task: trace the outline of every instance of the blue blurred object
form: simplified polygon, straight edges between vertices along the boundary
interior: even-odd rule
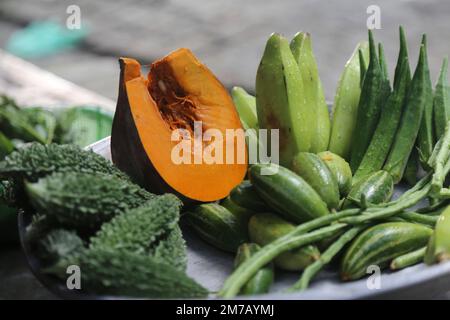
[[[52,21],[42,21],[40,22],[33,22],[26,27],[14,33],[9,39],[6,46],[6,50],[17,56],[28,59],[43,57],[50,55],[75,46],[78,43],[86,37],[87,33],[85,28],[71,30],[62,25]]]

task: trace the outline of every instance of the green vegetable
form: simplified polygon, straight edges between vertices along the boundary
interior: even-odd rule
[[[2,160],[14,150],[14,144],[12,143],[8,137],[6,137],[0,130],[0,159]]]
[[[275,240],[284,236],[295,229],[294,225],[270,213],[260,213],[255,215],[251,218],[248,226],[249,234],[251,241],[263,246],[267,245]],[[320,253],[315,246],[310,245],[305,247],[304,247],[282,253],[274,261],[276,266],[284,270],[299,271],[304,269],[320,257]]]
[[[44,138],[46,145],[54,141],[56,128],[57,126],[57,121],[55,115],[49,111],[44,109],[40,107],[33,107],[21,109],[21,113],[23,113],[28,120],[28,122],[40,136]]]
[[[119,214],[141,205],[146,201],[151,199],[156,196],[150,193],[134,184],[111,175],[87,173],[72,173],[56,173],[41,179],[35,183],[26,183],[25,188],[30,201],[34,207],[39,212],[57,220],[62,226],[78,228],[95,228]]]
[[[386,59],[384,53],[384,49],[382,43],[378,43],[378,48],[379,64],[380,66],[384,89],[382,90],[387,89],[384,93],[388,96],[390,92],[390,84],[388,70]]]
[[[260,269],[244,286],[241,290],[239,294],[248,295],[253,295],[266,293],[268,292],[273,281],[274,276],[273,267],[271,263]],[[244,243],[238,248],[235,260],[235,267],[237,267],[247,260],[253,255],[261,249],[257,244],[253,243]]]
[[[420,50],[419,61],[409,88],[401,121],[398,129],[396,133],[394,141],[383,169],[389,172],[394,179],[394,183],[398,183],[401,179],[415,142],[416,138],[418,134],[425,106],[427,102],[428,90],[426,82],[429,77],[429,72],[425,52],[425,47],[422,45]]]
[[[417,138],[417,145],[419,152],[419,158],[422,163],[426,163],[428,160],[432,152],[435,140],[434,136],[433,121],[433,98],[432,85],[430,77],[429,71],[427,71],[423,80],[424,108],[422,120]],[[422,45],[424,49],[424,57],[425,63],[428,67],[427,54],[427,50],[426,35],[424,34],[422,38]]]
[[[338,184],[339,190],[341,196],[346,196],[350,190],[352,183],[352,173],[349,164],[342,158],[340,156],[329,151],[325,151],[318,154],[318,156],[322,159],[329,169],[334,176]]]
[[[362,88],[363,83],[366,71],[367,71],[367,66],[366,59],[364,55],[362,48],[358,49],[358,54],[360,73],[360,88]],[[368,56],[368,54],[365,55]],[[368,49],[368,46],[367,47]]]
[[[5,96],[0,96],[0,127],[5,135],[11,139],[19,139],[28,142],[36,141],[42,143],[47,143],[46,137],[42,135],[38,132],[36,130],[30,122],[28,114],[18,107],[14,101]]]
[[[263,266],[271,261],[280,254],[286,251],[311,244],[333,236],[338,232],[345,228],[346,224],[335,224],[304,234],[303,233],[328,223],[333,220],[338,219],[344,216],[357,213],[354,210],[325,216],[303,224],[299,226],[287,235],[276,240],[265,246],[258,252],[248,260],[238,267],[233,273],[225,282],[218,296],[226,298],[230,298],[238,294],[242,286]]]
[[[329,209],[336,209],[339,204],[339,187],[336,179],[323,160],[316,154],[304,152],[299,152],[294,158],[292,163],[291,170],[296,173],[306,181],[319,195],[328,206]]]
[[[79,146],[84,147],[110,135],[112,127],[112,115],[103,111],[98,107],[79,106],[65,109],[58,114],[58,121],[57,134],[59,143],[66,143],[75,144]]]
[[[448,207],[440,214],[436,223],[434,232],[430,239],[428,243],[426,252],[424,260],[426,264],[433,264],[433,263],[446,261],[450,259],[450,239],[449,235],[450,225],[450,207]]]
[[[448,63],[448,59],[446,56],[443,60],[438,80],[435,88],[433,105],[434,103],[434,123],[435,135],[437,138],[441,137],[444,133],[447,123],[450,118],[450,108],[449,87],[447,75]]]
[[[370,140],[376,128],[381,110],[381,100],[382,96],[381,91],[383,80],[380,66],[371,29],[369,31],[369,64],[364,79],[359,102],[356,124],[352,141],[352,146],[350,162],[350,166],[353,172],[355,172],[363,158],[366,151],[370,143]]]
[[[407,52],[406,47],[406,41],[402,32],[400,35],[400,54],[404,54],[404,56],[399,55],[397,63],[398,76],[397,86],[394,86],[394,91],[390,94],[389,80],[385,79],[383,83],[385,93],[382,93],[383,97],[383,102],[386,101],[382,108],[380,119],[374,133],[369,145],[355,173],[353,178],[355,182],[368,175],[381,169],[388,155],[401,119],[402,110],[410,81],[410,72]]]
[[[44,272],[55,275],[66,281],[67,277],[66,269],[70,265],[78,265],[82,271],[82,289],[90,293],[116,295],[121,296],[156,298],[197,298],[207,296],[208,291],[199,284],[189,277],[183,272],[168,264],[162,262],[152,257],[131,252],[110,250],[97,248],[93,249],[85,250],[83,254],[72,256],[63,262],[51,268],[47,268]]]
[[[18,243],[19,239],[17,223],[17,209],[9,207],[3,204],[0,204],[0,244]]]
[[[359,181],[353,185],[348,195],[347,199],[344,203],[344,208],[350,207],[353,200],[360,201],[364,201],[371,204],[377,204],[382,203],[387,201],[391,198],[394,189],[393,180],[390,174],[385,171],[381,170],[367,176]]]
[[[66,258],[70,255],[76,254],[81,252],[85,249],[83,241],[77,234],[76,232],[62,229],[54,229],[47,234],[42,238],[38,240],[37,247],[37,253],[38,257],[47,263],[55,263]]]
[[[308,286],[312,278],[325,266],[344,248],[346,244],[353,240],[364,227],[355,227],[345,232],[343,235],[342,235],[323,253],[319,259],[305,269],[299,281],[296,282],[293,286],[289,288],[289,291],[305,290]]]
[[[287,219],[295,222],[300,223],[325,215],[330,214],[326,204],[320,197],[316,191],[302,178],[293,172],[283,167],[273,164],[258,164],[250,166],[249,173],[250,180],[259,194],[271,208],[275,210]]]
[[[230,191],[230,199],[236,204],[240,206],[256,212],[260,211],[264,211],[267,209],[267,205],[265,203],[258,194],[253,186],[250,181],[245,180]]]
[[[427,247],[423,247],[421,248],[413,251],[397,257],[397,258],[393,259],[390,265],[390,269],[393,270],[398,270],[420,263],[423,259],[425,254],[426,248]]]
[[[376,225],[366,230],[355,239],[347,250],[342,261],[341,276],[343,280],[353,280],[358,279],[366,275],[367,268],[372,265],[377,265],[381,268],[385,267],[391,260],[404,254],[423,247],[427,242],[432,233],[432,229],[421,225],[404,222],[390,222]]]
[[[205,241],[222,250],[235,253],[238,247],[243,243],[248,242],[248,230],[247,232],[248,217],[233,213],[224,207],[214,203],[197,205],[192,211],[187,212],[184,216],[185,219],[191,228]]]
[[[278,34],[273,33],[267,41],[263,56],[258,68],[256,79],[256,95],[258,122],[261,129],[279,129],[279,159],[281,165],[289,166],[294,155],[301,151],[308,151],[311,146],[311,142],[315,133],[315,126],[309,126],[314,123],[315,115],[314,110],[310,108],[304,96],[304,87],[299,68],[291,51],[287,40]]]
[[[434,216],[426,214],[422,214],[414,212],[403,212],[396,215],[400,218],[404,219],[405,221],[422,224],[427,225],[431,227],[434,227],[437,221],[438,216]]]
[[[248,221],[252,215],[254,215],[256,212],[238,205],[232,200],[231,200],[230,196],[221,201],[220,205],[226,208],[227,209],[236,216],[238,217],[242,217],[243,221],[247,220],[248,223]]]
[[[183,242],[179,248],[176,234],[180,235],[178,230],[179,211],[182,203],[172,194],[165,194],[150,200],[138,207],[125,212],[112,218],[111,221],[104,223],[94,237],[90,238],[90,248],[101,248],[112,249],[116,251],[124,251],[155,256],[155,250],[170,250],[179,255],[164,254],[173,261],[169,264],[183,271],[186,266],[186,256],[185,247]],[[175,243],[171,242],[176,239]]]
[[[152,251],[151,256],[156,259],[168,264],[169,264],[179,270],[185,271],[187,266],[187,258],[186,243],[183,237],[182,231],[179,226],[175,226],[175,228],[168,233],[165,237],[161,238]]]
[[[419,158],[418,154],[417,149],[413,149],[411,153],[405,168],[403,175],[403,179],[411,186],[413,186],[417,181],[417,175],[419,168]]]
[[[359,84],[362,79],[360,75],[364,69],[360,67],[359,60],[359,50],[361,57],[368,56],[368,46],[367,42],[361,42],[356,47],[350,58],[346,64],[343,72],[340,77],[333,105],[333,113],[331,133],[329,147],[330,151],[348,160],[350,156],[353,134],[354,136],[357,118],[358,106],[361,91]]]
[[[311,143],[310,152],[315,153],[325,151],[328,147],[330,136],[330,118],[327,103],[326,103],[322,86],[319,76],[317,66],[312,47],[311,34],[300,32],[295,35],[290,44],[290,48],[299,67],[303,83],[303,94],[309,105],[308,108],[313,109],[315,121],[306,125],[313,127],[315,130]]]
[[[74,145],[60,145],[54,144],[44,145],[37,143],[32,143],[8,155],[4,161],[0,162],[0,177],[4,179],[9,178],[13,178],[19,181],[25,179],[29,181],[36,181],[40,178],[55,172],[71,172],[94,173],[101,173],[110,174],[123,179],[129,179],[128,176],[114,166],[107,160],[101,156],[91,151],[85,151]]]
[[[258,125],[257,113],[256,108],[256,98],[248,93],[241,87],[233,87],[231,91],[231,95],[241,120],[245,122],[248,127],[257,130],[259,126]]]

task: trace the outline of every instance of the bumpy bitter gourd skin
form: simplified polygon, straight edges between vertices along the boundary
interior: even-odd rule
[[[65,280],[67,279],[67,266],[75,264],[79,266],[82,271],[81,284],[82,290],[92,293],[117,295],[122,296],[156,298],[192,298],[207,297],[208,291],[195,281],[183,272],[170,265],[150,256],[124,251],[118,251],[110,249],[97,248],[85,250],[82,254],[72,256],[55,266],[44,270],[46,273],[53,274]]]
[[[56,220],[63,226],[88,229],[95,228],[117,215],[127,210],[137,207],[156,196],[132,183],[114,176],[102,174],[82,173],[68,172],[66,173],[56,173],[41,179],[35,183],[26,182],[25,189],[32,204],[38,212],[46,215]]]
[[[72,172],[101,173],[110,174],[123,179],[129,179],[127,175],[118,169],[103,157],[91,151],[82,150],[80,147],[73,145],[62,145],[54,144],[44,145],[37,143],[31,143],[16,151],[7,156],[4,161],[0,162],[0,177],[5,178],[13,178],[19,180],[25,179],[33,182],[40,178],[55,172]]]
[[[273,33],[267,41],[262,59],[258,68],[256,79],[256,96],[258,120],[260,129],[279,129],[279,159],[281,165],[288,166],[292,160],[293,156],[301,151],[308,151],[311,146],[311,141],[315,132],[315,127],[311,126],[314,121],[314,114],[307,104],[303,96],[303,84],[299,68],[292,53],[287,40],[280,35]]]
[[[90,238],[90,248],[109,248],[117,251],[121,250],[154,256],[171,259],[171,264],[183,271],[186,266],[186,256],[185,245],[178,225],[181,202],[177,197],[171,194],[165,194],[148,201],[141,206],[114,217],[111,221],[104,223],[94,237]]]

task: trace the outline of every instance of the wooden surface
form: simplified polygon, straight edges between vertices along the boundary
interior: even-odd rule
[[[100,106],[106,110],[114,112],[115,106],[115,102],[83,88],[61,78],[37,67],[32,64],[0,50],[0,93],[8,95],[16,99],[19,104],[26,105],[39,105],[53,107],[82,104]]]

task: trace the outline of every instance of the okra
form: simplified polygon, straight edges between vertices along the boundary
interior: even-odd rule
[[[425,51],[425,47],[421,44],[419,59],[413,78],[409,87],[404,109],[398,130],[397,131],[388,157],[384,166],[384,170],[390,172],[394,179],[394,183],[398,183],[401,179],[412,150],[420,128],[425,107],[428,99],[429,89],[426,83],[429,78],[429,71]]]
[[[434,136],[433,121],[433,98],[432,85],[429,72],[427,72],[423,80],[424,89],[424,103],[425,103],[422,120],[417,139],[417,145],[419,153],[419,158],[422,163],[426,163],[428,160],[432,152],[435,140]],[[426,35],[423,35],[422,40],[422,44],[424,48],[424,52],[426,64],[428,65],[427,58],[427,46]]]
[[[382,75],[372,31],[369,29],[369,64],[364,79],[360,97],[357,116],[357,120],[355,128],[355,134],[353,135],[350,165],[352,172],[355,172],[364,156],[379,119],[381,108],[381,99]]]
[[[328,147],[330,136],[330,120],[328,108],[325,98],[321,82],[319,77],[316,60],[313,53],[311,37],[309,33],[300,32],[295,35],[290,44],[290,48],[299,67],[303,83],[303,93],[304,99],[308,102],[309,106],[308,107],[314,112],[315,120],[311,123],[305,124],[314,128],[315,132],[314,137],[311,142],[310,152],[315,153],[326,150]]]
[[[434,103],[434,122],[435,134],[438,139],[444,134],[445,128],[447,123],[450,118],[450,107],[449,88],[447,76],[448,63],[448,59],[446,56],[443,60],[440,72],[439,78],[435,87],[434,98],[433,105]]]
[[[359,55],[364,58],[368,56],[368,46],[367,42],[360,42],[355,49],[352,55],[345,65],[344,71],[341,75],[334,100],[333,110],[332,126],[329,147],[330,151],[342,157],[348,161],[350,156],[353,135],[355,134],[355,129],[357,118],[359,100],[360,100],[361,89],[359,85],[362,80],[361,74],[364,67],[360,67],[359,60]]]

